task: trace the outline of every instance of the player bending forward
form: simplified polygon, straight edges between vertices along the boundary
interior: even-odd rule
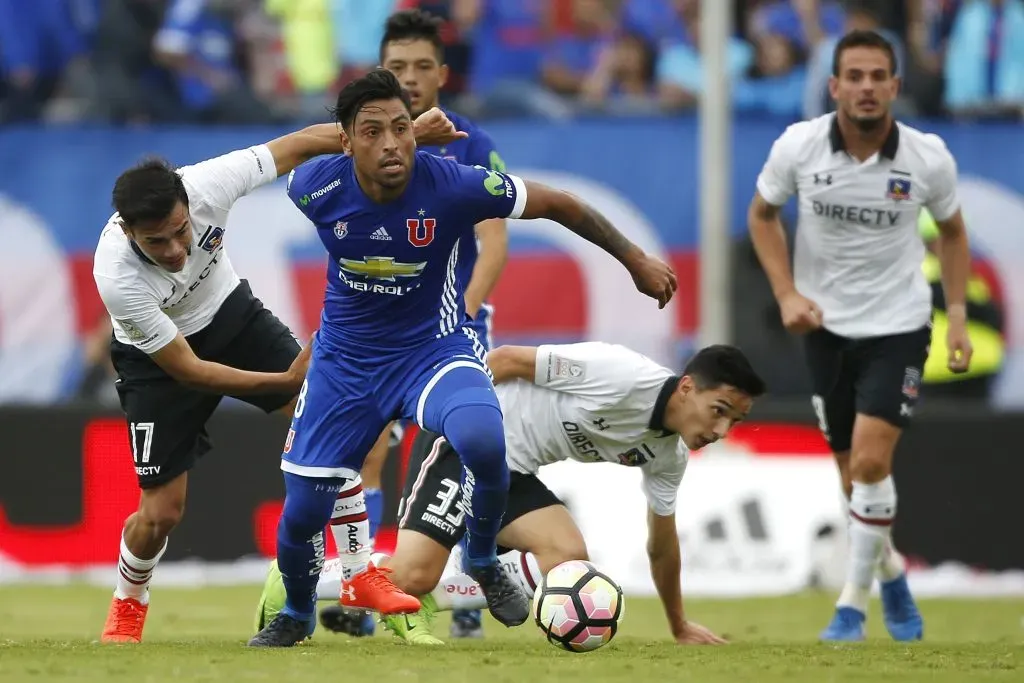
[[[677,496],[690,451],[720,440],[749,412],[753,401],[766,387],[739,348],[713,345],[696,353],[679,376],[644,356],[621,346],[595,342],[574,344],[533,347],[500,346],[487,356],[505,419],[506,456],[511,473],[506,511],[497,540],[507,550],[500,559],[511,571],[524,594],[531,596],[542,576],[555,565],[571,559],[589,559],[585,541],[565,506],[536,476],[539,467],[559,461],[610,462],[640,469],[647,506],[648,548],[652,576],[675,639],[681,643],[723,643],[722,639],[685,617],[680,585],[681,561],[675,518]],[[414,447],[399,517],[400,528],[394,556],[384,561],[397,585],[408,593],[421,596],[422,612],[408,617],[386,616],[384,624],[402,639],[419,644],[438,644],[428,626],[435,610],[482,607],[481,592],[469,575],[457,574],[440,580],[450,554],[464,533],[465,502],[459,484],[460,460],[445,438],[424,431]],[[348,624],[336,600],[339,577],[337,570],[323,577],[317,593],[336,604],[321,610],[321,624],[340,631]],[[283,606],[279,575],[272,567],[257,618],[265,619]]]
[[[113,323],[111,357],[118,376],[116,386],[128,424],[135,469],[142,490],[138,509],[126,520],[121,539],[116,590],[102,634],[102,642],[140,642],[148,609],[150,578],[166,548],[168,536],[183,517],[189,469],[212,447],[204,426],[224,395],[236,396],[266,411],[291,412],[309,360],[290,331],[252,293],[247,282],[239,279],[224,248],[225,227],[230,209],[236,200],[316,155],[341,152],[342,146],[337,125],[323,124],[177,170],[162,160],[148,160],[120,175],[113,190],[114,213],[100,235],[94,262],[95,283]],[[417,138],[426,143],[450,141],[460,136],[441,112],[435,109],[417,121]]]
[[[909,590],[903,560],[892,546],[890,530],[897,512],[897,497],[891,473],[894,449],[915,408],[931,337],[932,296],[921,266],[926,251],[917,231],[919,209],[927,207],[939,224],[944,292],[949,318],[949,367],[954,373],[968,370],[971,348],[966,329],[965,291],[971,255],[956,190],[956,163],[940,137],[894,122],[889,109],[900,88],[894,49],[882,36],[869,31],[853,31],[838,41],[829,91],[838,104],[836,113],[790,126],[775,143],[757,182],[757,191],[749,211],[750,234],[789,331],[805,335],[805,351],[814,389],[813,406],[837,462],[849,508],[849,553],[846,582],[830,625],[820,634],[823,640],[862,640],[872,579],[878,572],[886,626],[895,640],[920,640],[924,624]],[[790,271],[785,233],[779,219],[780,209],[794,193],[800,198],[793,275]]]

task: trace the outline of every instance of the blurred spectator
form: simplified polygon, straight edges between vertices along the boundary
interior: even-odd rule
[[[299,109],[302,117],[310,120],[325,119],[327,115],[327,107],[332,104],[330,91],[339,74],[338,62],[336,58],[335,39],[330,12],[330,0],[266,0],[266,13],[280,21],[289,80],[299,96]]]
[[[806,79],[806,70],[804,66],[804,52],[797,41],[786,35],[768,32],[759,35],[753,40],[754,54],[753,64],[733,85],[734,107],[737,112],[774,115],[794,119],[799,117],[802,111]]]
[[[656,48],[643,35],[632,33],[622,33],[601,53],[595,66],[582,82],[580,93],[581,105],[592,110],[600,110],[610,114],[624,115],[653,114],[659,112],[655,86]]]
[[[747,36],[752,41],[763,35],[775,35],[783,37],[805,49],[809,49],[825,36],[832,36],[840,34],[844,31],[844,12],[842,6],[837,2],[829,0],[768,0],[758,3],[750,15]],[[903,0],[885,0],[889,2],[900,2]]]
[[[270,123],[278,120],[269,107],[254,94],[243,69],[241,55],[244,51],[234,26],[240,6],[235,0],[173,0],[166,13],[163,24],[153,40],[157,60],[172,73],[182,105],[183,119],[197,122],[251,124]]]
[[[46,104],[57,90],[63,75],[73,60],[83,57],[87,46],[84,37],[75,27],[67,0],[0,0],[0,67],[3,77],[0,122],[12,122],[36,119],[40,117]]]
[[[660,102],[665,109],[670,111],[688,108],[696,104],[703,88],[704,75],[700,55],[700,25],[701,17],[700,0],[673,0],[684,30],[685,42],[677,42],[663,49],[656,68]],[[754,59],[753,49],[747,42],[735,37],[730,37],[726,50],[727,70],[730,81],[735,84],[751,67]]]
[[[539,84],[542,56],[548,33],[549,5],[543,0],[453,0],[453,18],[473,44],[469,81],[474,116],[499,115],[535,115],[556,118],[565,118],[571,115],[571,108]]]
[[[363,75],[379,64],[380,42],[383,36],[385,23],[388,17],[396,8],[396,0],[328,0],[330,4],[338,59],[344,72],[342,78],[343,83]]]
[[[1005,116],[1020,117],[1024,111],[1024,0],[968,0],[962,4],[953,21],[945,55],[945,104],[953,113],[963,116]]]
[[[580,94],[585,77],[596,67],[600,59],[610,62],[615,28],[615,18],[602,0],[572,0],[572,33],[557,36],[549,43],[542,60],[542,81],[547,88],[560,95],[573,97]]]
[[[152,47],[153,40],[162,22],[168,0],[105,0],[99,19],[92,62],[94,70],[97,90],[93,107],[95,115],[102,120],[120,123],[164,122],[177,119],[179,106],[175,84],[168,73],[155,63]]]
[[[624,31],[642,36],[659,49],[665,45],[678,42],[685,42],[687,36],[681,17],[675,6],[676,0],[623,0],[620,19],[621,26]]]

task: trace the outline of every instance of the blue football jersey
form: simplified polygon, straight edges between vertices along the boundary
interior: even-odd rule
[[[467,165],[481,166],[494,171],[505,173],[506,167],[492,139],[484,130],[468,119],[452,111],[445,109],[445,114],[452,122],[457,130],[469,133],[469,137],[456,140],[444,146],[418,146],[420,150]],[[475,241],[467,242],[460,247],[460,274],[466,284],[470,281],[479,252],[479,243]],[[490,349],[490,316],[493,308],[486,300],[474,317],[473,326],[485,347]]]
[[[490,218],[519,218],[526,204],[526,189],[521,179],[511,175],[458,163],[417,150],[408,187],[400,198],[381,205],[367,197],[357,182],[353,160],[345,155],[320,156],[296,168],[289,177],[287,195],[314,225],[328,253],[326,293],[319,334],[323,342],[370,351],[405,349],[456,332],[467,322],[463,300],[466,279],[460,264],[460,251],[475,242],[474,224]]]
[[[452,122],[457,130],[469,133],[469,137],[456,140],[446,145],[440,146],[419,146],[418,149],[466,165],[477,165],[502,173],[506,172],[505,164],[498,152],[492,138],[482,129],[468,119],[452,111],[445,109],[445,114]]]

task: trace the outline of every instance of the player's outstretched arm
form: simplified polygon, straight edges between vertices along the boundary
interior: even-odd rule
[[[508,345],[495,348],[487,354],[487,363],[492,373],[494,383],[498,384],[515,379],[522,379],[530,382],[534,382],[536,374],[537,347],[527,346],[515,346]]]
[[[270,141],[267,146],[273,156],[278,177],[285,175],[304,162],[319,155],[336,154],[344,154],[343,140],[344,132],[339,123],[325,123],[313,125]],[[440,109],[432,108],[418,117],[414,122],[414,133],[417,143],[423,145],[447,144],[457,139],[467,137],[467,133],[456,130],[454,125]]]
[[[275,394],[296,394],[300,389],[308,367],[312,344],[305,347],[286,372],[269,373],[246,371],[201,359],[196,355],[183,336],[179,332],[172,341],[150,355],[153,360],[175,380],[198,390],[227,395]]]
[[[521,218],[526,219],[547,218],[560,224],[609,253],[627,268],[639,291],[657,300],[660,308],[664,307],[673,296],[677,288],[677,278],[671,267],[657,258],[647,254],[623,235],[598,211],[575,196],[539,183],[525,181],[527,199]]]
[[[653,582],[663,605],[673,637],[679,644],[722,644],[726,641],[700,625],[685,619],[680,581],[681,569],[681,557],[674,513],[667,515],[659,515],[648,509],[648,538],[647,549]]]

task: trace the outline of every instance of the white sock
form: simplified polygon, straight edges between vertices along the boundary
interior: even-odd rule
[[[342,576],[346,581],[367,570],[372,549],[369,537],[369,523],[361,481],[358,477],[352,480],[346,481],[336,500],[330,523],[331,529],[339,554]]]
[[[144,560],[137,557],[128,549],[122,532],[119,557],[117,581],[114,596],[119,599],[133,598],[145,606],[149,601],[149,585],[152,577],[153,571],[167,548],[167,539],[162,548],[152,559]]]
[[[532,599],[537,586],[542,581],[543,576],[535,556],[531,553],[523,553],[517,550],[512,550],[497,557],[499,561],[507,572],[516,580],[527,597]]]
[[[906,571],[906,564],[905,559],[895,548],[891,536],[891,528],[890,533],[886,538],[886,541],[877,571],[877,575],[882,582],[889,582],[903,575]],[[846,496],[844,491],[841,490],[841,504],[843,512],[849,522],[849,500]]]
[[[895,549],[891,537],[886,537],[886,541],[878,568],[878,576],[882,582],[888,582],[898,578],[906,572],[906,563],[904,557]]]
[[[482,589],[472,578],[465,574],[459,573],[442,579],[437,586],[431,593],[434,598],[439,610],[474,609],[484,609],[487,605]]]
[[[340,557],[336,557],[326,561],[319,577],[316,589],[317,600],[330,601],[334,603],[338,603],[341,588],[342,574],[342,563]]]
[[[849,506],[849,552],[846,583],[837,603],[837,607],[852,607],[866,614],[871,585],[890,532],[891,525],[896,511],[896,492],[890,476],[875,484],[854,482],[852,495]]]

